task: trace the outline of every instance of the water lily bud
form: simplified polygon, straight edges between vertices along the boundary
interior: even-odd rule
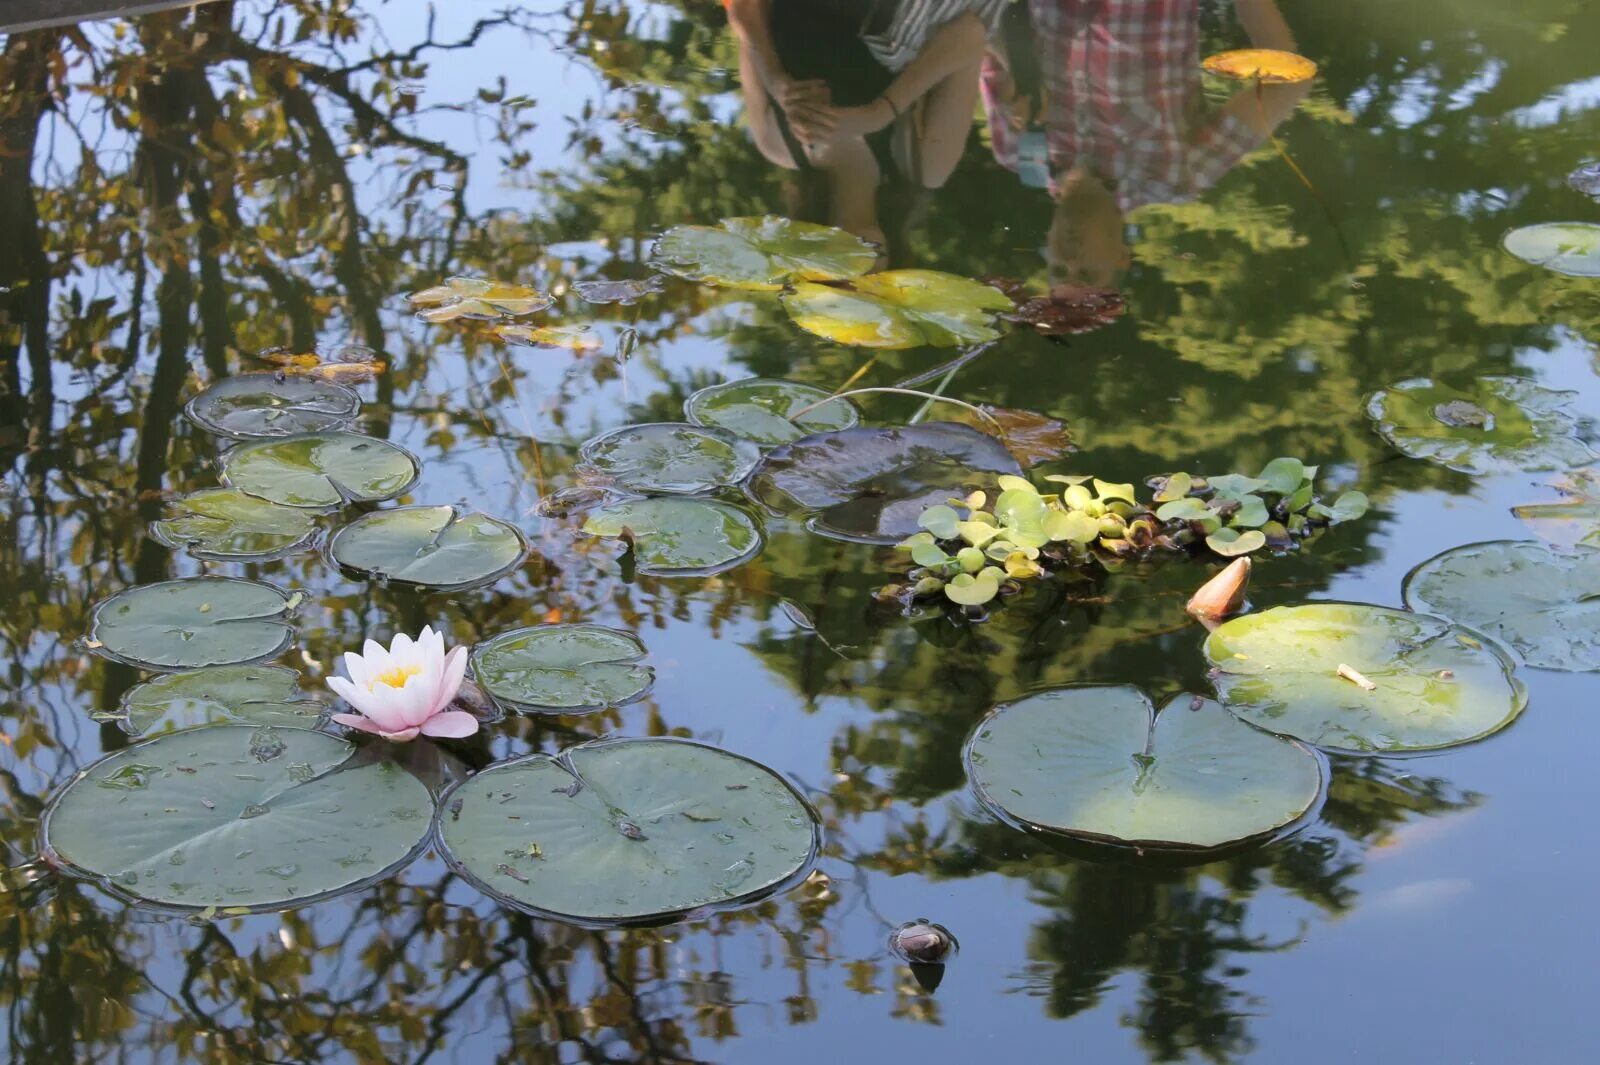
[[[1210,579],[1191,597],[1186,607],[1189,614],[1203,621],[1218,621],[1238,611],[1243,604],[1247,590],[1252,564],[1249,556],[1242,556]]]
[[[942,926],[921,918],[898,927],[890,937],[890,947],[897,956],[911,964],[932,965],[944,964],[960,947],[954,936]]]

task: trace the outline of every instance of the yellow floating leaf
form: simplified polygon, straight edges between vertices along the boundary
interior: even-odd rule
[[[1219,53],[1206,58],[1202,64],[1204,70],[1215,75],[1240,81],[1256,81],[1267,84],[1286,84],[1302,82],[1312,79],[1319,69],[1314,61],[1291,52],[1268,49],[1243,49]]]
[[[561,326],[534,326],[517,324],[501,326],[495,331],[501,338],[510,342],[545,348],[565,348],[581,353],[599,350],[604,344],[597,332],[589,323]]]
[[[412,306],[419,308],[417,318],[436,324],[462,318],[485,320],[519,317],[546,309],[554,302],[549,296],[530,287],[477,278],[451,277],[444,284],[419,291],[407,297]]]

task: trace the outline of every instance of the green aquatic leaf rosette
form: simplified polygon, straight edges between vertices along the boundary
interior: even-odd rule
[[[995,288],[958,276],[937,271],[908,269],[880,272],[856,279],[847,287],[799,282],[781,299],[792,320],[802,329],[837,343],[883,349],[899,349],[923,346],[948,347],[986,342],[1000,336],[993,325],[995,313],[1013,307],[1009,298]]]
[[[1380,435],[1403,453],[1465,473],[1484,474],[1569,468],[1586,464],[1595,457],[1587,446],[1573,435],[1577,419],[1571,408],[1574,392],[1548,389],[1517,377],[1489,376],[1478,378],[1469,392],[1460,392],[1424,378],[1405,380],[1369,396],[1366,408]]]
[[[325,898],[390,874],[417,856],[427,837],[434,805],[427,787],[391,761],[361,761],[351,743],[306,729],[219,725],[166,734],[117,751],[79,773],[54,799],[42,823],[46,849],[57,861],[127,898],[188,910],[260,911],[285,909]]]
[[[123,695],[115,719],[128,734],[138,736],[204,724],[240,724],[316,728],[326,711],[326,703],[303,695],[297,671],[277,665],[251,664],[211,667],[162,675],[135,686]]]
[[[316,534],[316,523],[306,510],[282,505],[250,495],[234,488],[202,489],[168,503],[166,517],[151,524],[151,533],[158,541],[170,547],[186,549],[195,558],[224,561],[262,561],[281,557],[306,547]]]
[[[370,579],[438,589],[459,590],[488,584],[519,566],[529,550],[519,529],[477,512],[449,506],[416,506],[377,511],[363,516],[339,530],[328,544],[329,557],[341,567]]]
[[[796,883],[813,863],[819,843],[818,820],[806,801],[777,774],[756,762],[712,747],[678,739],[616,739],[571,748],[557,757],[538,754],[494,765],[459,783],[441,798],[436,830],[447,860],[475,885],[511,906],[536,914],[591,925],[658,922],[749,902]]]
[[[682,423],[648,423],[625,426],[594,438],[583,444],[580,453],[586,464],[607,475],[623,490],[645,493],[696,494],[738,484],[747,477],[761,456],[754,444],[718,430]]]
[[[1490,639],[1437,617],[1365,604],[1318,602],[1276,608],[1232,619],[1213,631],[1203,646],[1219,696],[1231,712],[1253,725],[1329,749],[1363,753],[1393,753],[1449,747],[1483,738],[1508,725],[1525,707],[1526,691],[1513,674],[1513,662]],[[1340,666],[1347,666],[1374,684],[1371,690],[1339,674]]]
[[[1582,222],[1556,222],[1530,225],[1509,230],[1503,237],[1502,244],[1505,250],[1520,260],[1568,276],[1591,278],[1600,276],[1600,225]]]
[[[1453,548],[1421,564],[1406,577],[1404,599],[1412,609],[1428,611],[1483,632],[1515,650],[1529,666],[1566,671],[1600,670],[1600,550],[1581,548],[1566,554],[1536,541],[1492,541]]]
[[[515,710],[554,713],[585,713],[629,703],[641,698],[654,685],[654,669],[640,663],[647,650],[636,635],[622,630],[591,624],[551,624],[519,629],[501,634],[477,646],[472,653],[473,674],[480,688],[502,705]]]
[[[293,632],[286,619],[299,595],[291,598],[272,585],[248,580],[218,577],[190,577],[136,587],[118,593],[99,603],[92,612],[87,646],[106,657],[153,671],[171,671],[252,662],[275,656],[288,646]]]
[[[870,270],[879,253],[872,245],[845,230],[768,215],[763,217],[739,217],[722,219],[717,226],[682,225],[667,230],[654,245],[651,264],[678,277],[724,287],[771,291],[795,280],[832,280],[856,277]]]
[[[1211,850],[1267,836],[1300,820],[1319,800],[1326,782],[1322,760],[1303,744],[1251,728],[1214,702],[1180,694],[1159,711],[1139,689],[1123,686],[1086,686],[1039,693],[997,708],[981,721],[964,751],[968,780],[980,800],[1006,820],[1037,830],[1095,842],[1141,848]]]
[[[665,497],[625,500],[590,511],[581,530],[593,536],[631,539],[633,561],[639,573],[661,576],[705,576],[728,569],[747,561],[762,548],[762,534],[747,512],[728,504],[706,499]]]
[[[362,405],[357,393],[341,384],[307,375],[251,373],[221,379],[190,400],[184,411],[189,420],[206,432],[237,439],[286,436],[341,429],[355,420]]]
[[[414,484],[420,472],[420,464],[409,452],[384,440],[352,433],[328,432],[240,444],[222,457],[222,478],[227,485],[258,497],[288,506],[308,508],[330,508],[356,502],[377,502],[393,498]]]
[[[692,424],[718,429],[765,446],[773,446],[791,442],[811,433],[849,428],[859,423],[859,412],[848,399],[829,399],[829,393],[813,386],[778,379],[749,379],[711,386],[696,392],[685,401],[685,415]]]

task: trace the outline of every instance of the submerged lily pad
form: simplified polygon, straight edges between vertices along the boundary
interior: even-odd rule
[[[777,379],[748,379],[711,386],[697,391],[684,402],[685,415],[692,424],[719,429],[763,445],[776,445],[794,441],[810,433],[848,428],[857,424],[860,412],[846,399],[829,399],[829,393],[813,386]],[[796,417],[795,413],[813,405],[822,404]]]
[[[1600,670],[1600,551],[1584,548],[1565,554],[1537,541],[1493,541],[1452,548],[1419,565],[1407,576],[1403,594],[1409,607],[1437,614],[1490,635],[1517,651],[1529,666],[1568,671]]]
[[[329,432],[241,444],[222,458],[222,477],[229,486],[285,506],[312,508],[336,507],[352,502],[377,502],[395,497],[414,484],[421,466],[410,453],[385,440],[343,432]]]
[[[329,735],[305,729],[218,725],[163,735],[113,753],[77,775],[50,805],[42,828],[47,848],[63,863],[104,883],[120,895],[172,907],[266,910],[305,904],[393,872],[421,851],[434,807],[426,786],[392,762],[356,763],[353,745]]]
[[[357,393],[340,384],[310,376],[289,376],[272,373],[251,373],[220,379],[188,402],[184,412],[191,422],[208,432],[232,438],[279,437],[338,429],[354,422],[362,405]]]
[[[918,532],[922,510],[981,488],[992,488],[997,474],[1020,475],[1020,464],[999,440],[968,427],[950,423],[931,423],[893,428],[858,428],[815,434],[768,452],[751,483],[751,492],[774,512],[816,511],[808,526],[821,535],[855,542],[894,544]]]
[[[737,566],[760,552],[762,535],[751,517],[738,507],[710,499],[651,498],[626,500],[590,511],[581,530],[588,534],[608,538],[626,538],[630,543],[634,564],[640,573],[662,576],[707,575]]]
[[[473,675],[481,688],[499,702],[516,709],[563,713],[583,713],[626,704],[643,696],[654,683],[654,669],[638,663],[647,651],[636,635],[625,631],[591,624],[559,624],[523,628],[498,635],[475,648],[472,654]]]
[[[314,520],[305,510],[286,506],[252,496],[232,487],[200,490],[168,503],[168,517],[150,524],[153,537],[171,548],[185,548],[196,558],[229,561],[260,561],[283,556],[305,547],[317,532]]]
[[[441,799],[438,833],[446,858],[477,886],[512,905],[542,915],[595,924],[657,921],[756,900],[797,881],[813,861],[820,840],[817,819],[807,803],[777,774],[754,761],[711,747],[678,739],[619,739],[578,746],[556,757],[538,754],[494,765],[456,785]]]
[[[1480,474],[1567,468],[1591,462],[1594,455],[1573,433],[1577,420],[1570,408],[1575,392],[1548,389],[1517,377],[1491,376],[1478,378],[1471,393],[1462,393],[1424,378],[1405,380],[1373,394],[1367,401],[1367,413],[1383,437],[1409,457],[1425,459],[1462,472]]]
[[[1600,277],[1600,225],[1582,222],[1554,222],[1525,226],[1508,231],[1501,241],[1505,250],[1520,260],[1567,276],[1586,277]]]
[[[1324,785],[1323,761],[1304,745],[1250,727],[1212,701],[1180,694],[1158,711],[1140,690],[1125,686],[1087,686],[1039,693],[996,709],[979,724],[965,751],[968,779],[979,799],[1005,818],[1031,828],[1094,841],[1144,848],[1214,849],[1269,835],[1302,818],[1318,801]]]
[[[584,444],[579,453],[587,464],[612,478],[617,486],[628,491],[680,494],[694,494],[737,484],[747,477],[761,456],[759,450],[749,442],[716,430],[682,423],[649,423],[625,426],[593,438]]]
[[[870,270],[878,254],[874,247],[846,230],[769,215],[764,217],[739,217],[722,219],[717,226],[680,225],[667,230],[656,243],[651,260],[654,266],[683,278],[721,286],[757,290],[774,290],[793,280],[830,280],[856,277]]]
[[[166,671],[251,662],[277,655],[289,644],[293,631],[285,619],[295,602],[274,586],[254,581],[220,577],[190,577],[131,588],[102,601],[92,611],[88,645],[106,657],[151,670]]]
[[[1576,168],[1569,173],[1567,180],[1569,187],[1595,200],[1600,202],[1600,162],[1588,162]]]
[[[1490,641],[1437,617],[1365,604],[1317,602],[1277,608],[1232,619],[1211,633],[1204,646],[1221,699],[1234,714],[1259,727],[1327,748],[1363,752],[1402,752],[1447,747],[1482,738],[1509,724],[1524,708],[1527,693],[1512,674],[1512,662]],[[1374,686],[1370,689],[1347,675],[1350,670]]]
[[[579,281],[573,284],[573,290],[581,299],[592,304],[618,304],[629,306],[650,295],[658,294],[663,291],[663,278],[656,273],[642,279],[598,279]]]
[[[279,666],[256,664],[212,667],[163,675],[135,686],[123,695],[116,717],[123,730],[135,736],[204,724],[240,724],[316,728],[326,710],[325,702],[304,696],[295,670]]]
[[[377,511],[363,516],[336,532],[327,549],[334,563],[369,578],[435,588],[456,590],[474,587],[493,581],[518,566],[527,554],[527,543],[517,528],[479,513],[450,506],[417,506]]]
[[[996,288],[940,271],[907,269],[881,272],[856,279],[848,288],[800,282],[781,298],[792,320],[804,330],[838,343],[895,350],[925,345],[944,347],[981,343],[1000,336],[993,326],[995,312],[1012,308],[1011,300]]]

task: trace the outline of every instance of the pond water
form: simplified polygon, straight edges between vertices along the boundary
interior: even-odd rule
[[[906,615],[872,597],[908,568],[895,548],[829,539],[723,491],[761,521],[760,554],[711,575],[651,576],[621,541],[582,535],[583,516],[539,503],[582,482],[579,446],[625,424],[677,421],[697,389],[755,376],[819,387],[891,387],[948,362],[953,349],[864,350],[800,331],[773,295],[669,279],[630,304],[585,302],[578,282],[650,278],[650,243],[669,226],[802,211],[805,182],[761,156],[743,123],[736,41],[714,0],[429,5],[415,0],[244,0],[10,35],[0,60],[0,444],[4,457],[0,836],[6,840],[0,983],[11,1060],[32,1061],[963,1061],[1000,1052],[1018,1060],[1572,1063],[1597,1059],[1595,853],[1587,812],[1600,798],[1594,648],[1579,645],[1567,671],[1519,667],[1528,710],[1488,740],[1427,754],[1329,756],[1326,794],[1295,831],[1200,862],[1062,846],[999,821],[968,789],[963,744],[994,705],[1071,684],[1136,684],[1156,699],[1214,691],[1185,599],[1218,565],[1180,559],[1033,583],[977,623],[932,602]],[[1424,376],[1461,391],[1494,374],[1573,392],[1574,436],[1600,442],[1600,289],[1503,251],[1511,227],[1600,220],[1600,207],[1567,179],[1600,145],[1599,11],[1580,0],[1280,1],[1297,50],[1321,67],[1272,134],[1227,147],[1281,98],[1244,89],[1235,122],[1158,179],[1125,174],[1074,220],[996,159],[1012,131],[978,121],[947,183],[886,229],[897,267],[1120,288],[1125,314],[1064,339],[1017,327],[941,386],[962,401],[1038,411],[1067,423],[1077,450],[1031,470],[1136,483],[1173,470],[1252,473],[1279,455],[1320,465],[1319,490],[1364,490],[1372,509],[1289,552],[1256,557],[1252,608],[1328,599],[1401,607],[1406,573],[1448,547],[1536,535],[1510,508],[1560,499],[1561,470],[1457,469],[1405,453],[1374,430],[1367,395]],[[821,820],[821,851],[804,880],[759,900],[651,928],[596,928],[534,916],[493,900],[429,846],[400,871],[297,909],[179,914],[152,909],[40,860],[41,815],[78,772],[134,741],[108,714],[148,674],[85,645],[95,604],[127,589],[204,574],[253,578],[302,595],[280,663],[312,694],[362,640],[435,626],[451,645],[475,645],[520,626],[583,621],[637,633],[656,677],[639,699],[589,715],[508,715],[465,739],[413,742],[394,763],[435,788],[506,759],[606,736],[693,738],[771,767],[810,801]],[[146,533],[173,498],[219,485],[220,439],[183,417],[182,406],[209,384],[315,347],[370,347],[385,366],[347,379],[363,400],[357,429],[412,452],[422,470],[397,503],[467,506],[519,529],[531,551],[492,583],[444,592],[368,580],[308,549],[270,561],[203,561]],[[1164,76],[1219,108],[1240,86],[1196,79],[1200,56],[1247,45],[1267,3],[1127,3],[1126,9],[1179,42],[1168,63],[1089,90],[1135,124]],[[493,278],[554,296],[528,325],[593,324],[598,351],[508,344],[481,321],[420,322],[403,297],[454,276]],[[922,916],[948,926],[962,948],[931,994],[885,946],[893,927]],[[1047,85],[1111,75],[1067,64],[1068,37],[1036,31]],[[923,404],[916,396],[858,396],[865,425],[904,425]],[[323,539],[360,513],[396,504],[365,503],[315,519]],[[1438,424],[1484,429],[1476,404],[1450,408]],[[1137,157],[1138,129],[1111,127]]]

